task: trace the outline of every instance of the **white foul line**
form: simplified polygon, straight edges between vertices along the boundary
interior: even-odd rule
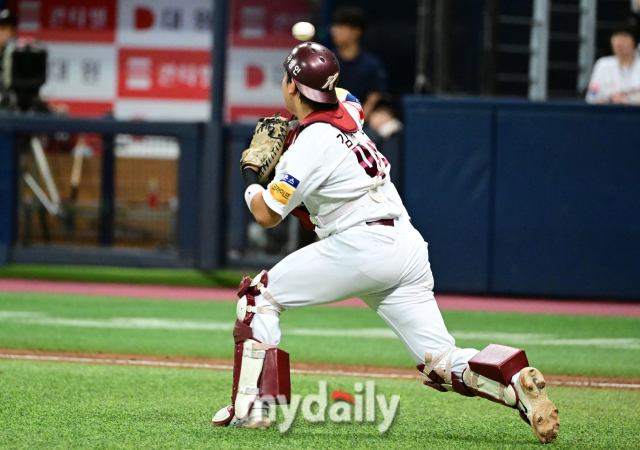
[[[105,319],[51,317],[41,312],[18,311],[0,311],[0,322],[28,325],[122,329],[198,330],[209,331],[231,331],[234,323],[163,318],[148,318],[117,317]],[[450,333],[457,339],[497,341],[518,345],[569,346],[579,346],[634,350],[640,350],[640,338],[580,338],[568,339],[549,334],[532,334],[497,332],[454,331]],[[305,328],[286,328],[282,330],[285,335],[294,336],[360,338],[385,339],[397,339],[396,334],[389,328],[335,329]]]
[[[73,357],[32,355],[0,354],[0,359],[39,361],[83,363],[102,364],[147,366],[156,367],[185,368],[219,370],[233,370],[233,366],[229,365],[221,365],[202,363],[174,362],[139,360],[90,358],[84,357]],[[350,377],[373,378],[406,379],[421,379],[418,375],[368,373],[322,370],[313,370],[291,369],[291,373],[307,375],[344,376]],[[584,381],[560,381],[550,380],[546,384],[560,386],[591,387],[633,389],[640,389],[640,384],[624,383],[615,383]]]

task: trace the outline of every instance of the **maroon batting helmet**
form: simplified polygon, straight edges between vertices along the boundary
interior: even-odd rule
[[[299,91],[306,97],[313,101],[321,103],[337,103],[338,99],[335,90],[340,71],[340,67],[336,56],[327,48],[317,43],[309,42],[296,46],[287,57],[283,65],[295,83]]]

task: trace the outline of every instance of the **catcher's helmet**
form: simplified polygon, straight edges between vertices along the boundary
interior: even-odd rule
[[[312,42],[308,42],[296,46],[287,57],[283,65],[292,78],[300,92],[309,99],[320,103],[337,103],[338,99],[335,90],[340,71],[340,67],[336,56],[327,48],[322,45]]]

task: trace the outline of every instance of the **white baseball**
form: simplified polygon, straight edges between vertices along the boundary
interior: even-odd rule
[[[306,41],[312,38],[315,34],[315,29],[314,25],[308,22],[298,22],[293,26],[292,31],[293,36],[298,40]]]

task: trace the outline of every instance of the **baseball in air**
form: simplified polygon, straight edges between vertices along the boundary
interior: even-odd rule
[[[298,40],[302,41],[306,41],[314,37],[315,31],[315,26],[308,22],[298,22],[293,26],[292,31],[293,36]]]

